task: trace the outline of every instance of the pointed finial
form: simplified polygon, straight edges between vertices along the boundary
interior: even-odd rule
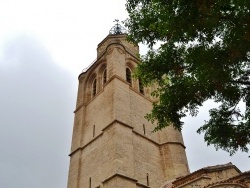
[[[117,19],[116,19],[112,22],[116,22],[115,26],[112,27],[109,33],[112,34],[117,34],[115,35],[121,34],[125,34],[126,32],[125,28],[123,27],[119,24],[119,20]]]

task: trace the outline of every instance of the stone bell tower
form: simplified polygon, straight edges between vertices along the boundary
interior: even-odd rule
[[[109,35],[97,46],[97,59],[85,70],[79,76],[79,85],[76,106],[70,158],[70,163],[68,181],[68,188],[159,188],[165,181],[185,175],[189,174],[189,169],[182,137],[181,133],[170,126],[156,133],[152,133],[154,126],[143,117],[152,109],[153,98],[150,95],[152,88],[143,88],[141,82],[132,77],[133,72],[138,63],[138,56],[139,50],[138,46],[126,41],[126,35],[121,25],[117,23],[110,31]]]

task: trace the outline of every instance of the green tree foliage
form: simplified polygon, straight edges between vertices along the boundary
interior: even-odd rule
[[[209,111],[210,115],[210,119],[198,129],[198,133],[205,132],[204,138],[208,145],[212,144],[216,147],[227,151],[233,155],[238,149],[247,152],[250,141],[250,0],[127,0],[126,7],[130,17],[124,22],[129,30],[129,39],[137,43],[141,42],[148,45],[150,49],[146,55],[141,57],[141,63],[137,70],[137,76],[141,78],[145,84],[157,83],[160,87],[152,94],[159,98],[159,102],[154,103],[152,112],[146,116],[150,120],[157,123],[155,130],[160,130],[173,122],[174,127],[180,130],[183,125],[182,119],[188,113],[194,116],[197,115],[199,107],[206,101],[210,99],[219,104],[219,108],[214,108]],[[152,49],[157,42],[161,42],[161,46],[156,50]],[[241,110],[238,107],[239,103],[245,104],[245,109]]]

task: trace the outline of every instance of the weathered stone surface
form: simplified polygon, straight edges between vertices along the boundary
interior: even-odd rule
[[[149,94],[155,88],[144,88],[144,94],[140,93],[138,80],[132,78],[131,84],[126,81],[126,67],[133,71],[137,64],[138,46],[128,43],[125,39],[125,35],[108,35],[97,47],[98,54],[96,62],[90,66],[88,70],[79,76],[79,86],[75,113],[74,128],[72,138],[71,156],[68,181],[68,188],[94,188],[98,187],[111,188],[140,188],[144,187],[158,188],[167,180],[189,174],[189,170],[183,141],[181,133],[173,129],[171,126],[159,132],[152,133],[154,126],[143,117],[151,111],[153,98]],[[105,68],[107,73],[106,84],[103,77]]]
[[[200,169],[190,174],[178,179],[173,179],[164,183],[161,187],[162,188],[188,188],[192,187],[209,188],[249,188],[250,186],[250,171],[249,171],[242,173],[241,172],[236,166],[231,163],[226,163],[228,164],[221,165],[211,166]]]

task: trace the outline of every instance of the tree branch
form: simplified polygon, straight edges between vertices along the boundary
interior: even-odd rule
[[[244,85],[250,86],[250,81],[247,81],[238,80],[234,81],[230,81],[233,83],[236,83]]]

